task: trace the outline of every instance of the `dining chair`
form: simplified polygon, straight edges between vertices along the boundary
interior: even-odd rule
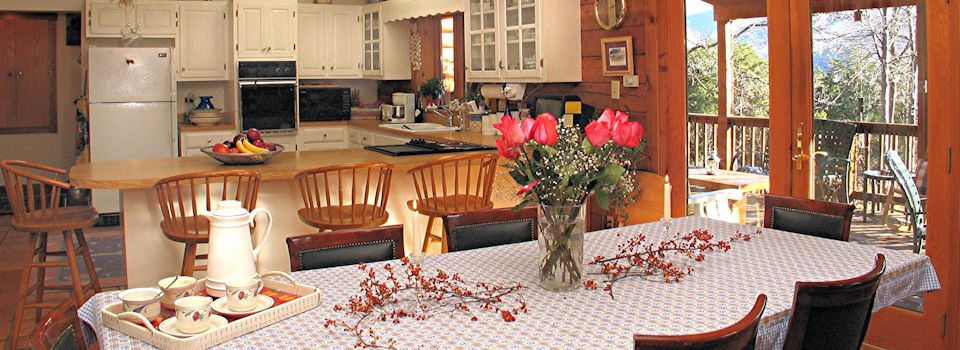
[[[289,237],[286,240],[290,257],[291,271],[299,271],[389,260],[402,258],[404,254],[403,237],[403,225],[392,225],[370,228],[351,229]]]
[[[478,210],[491,209],[493,205],[491,198],[493,181],[495,177],[498,158],[497,154],[483,154],[447,158],[417,166],[407,172],[413,178],[417,199],[408,201],[408,209],[429,217],[421,250],[425,253],[433,240],[437,238],[432,232],[435,219],[448,215]],[[447,237],[446,233],[441,233],[442,252],[448,252]]]
[[[96,333],[79,318],[77,307],[74,300],[68,298],[61,303],[42,318],[30,338],[32,350],[72,350],[77,349],[82,350],[90,348],[94,349],[98,348]]]
[[[753,307],[746,316],[734,324],[721,329],[705,333],[689,335],[646,335],[638,334],[634,336],[634,350],[752,350],[755,346],[758,326],[764,310],[767,298],[765,294],[759,294]]]
[[[715,191],[701,192],[690,192],[688,199],[688,212],[693,215],[703,217],[734,223],[740,223],[739,211],[736,210],[735,203],[744,199],[744,192],[736,189],[724,189]]]
[[[807,235],[845,241],[849,240],[850,230],[854,206],[849,204],[773,195],[766,195],[764,199],[765,206],[764,217],[764,227]]]
[[[193,276],[195,271],[206,271],[206,265],[198,265],[196,260],[207,260],[207,254],[197,254],[198,245],[209,243],[209,221],[199,214],[214,210],[214,205],[223,200],[236,200],[241,202],[242,207],[249,211],[255,209],[259,191],[260,176],[259,172],[240,170],[229,170],[227,171],[203,172],[178,175],[159,180],[154,186],[163,218],[160,224],[162,232],[168,239],[185,244],[182,263],[181,276]]]
[[[295,175],[305,207],[298,210],[298,215],[301,221],[322,231],[381,226],[390,218],[386,208],[394,166],[382,163],[359,163],[316,168],[303,171]]]
[[[481,210],[455,214],[446,215],[442,217],[447,238],[448,251],[452,252],[536,240],[538,231],[538,215],[536,207],[527,207],[516,211],[510,208]]]
[[[913,241],[913,253],[920,253],[923,243],[926,238],[926,225],[924,200],[921,196],[913,177],[895,150],[890,150],[885,153],[884,159],[893,173],[897,186],[904,195],[908,212],[908,217],[911,224],[914,238]]]
[[[820,200],[844,203],[849,203],[849,171],[852,161],[850,156],[855,136],[857,132],[858,126],[851,123],[822,119],[815,119],[813,127],[813,137],[816,149],[815,156],[815,175],[817,180],[815,188],[816,198]]]
[[[796,282],[794,300],[783,348],[785,350],[807,350],[820,349],[853,350],[860,349],[871,317],[876,292],[885,267],[885,258],[883,254],[877,254],[874,267],[867,273],[858,277],[844,280],[820,282]]]
[[[65,206],[62,196],[63,192],[73,187],[67,182],[66,170],[40,164],[16,160],[1,160],[0,164],[8,200],[14,215],[11,225],[16,232],[28,233],[29,253],[24,254],[13,320],[8,336],[10,348],[15,348],[22,329],[26,310],[35,309],[35,319],[40,320],[43,309],[51,309],[59,305],[56,301],[45,300],[45,294],[52,290],[67,291],[76,305],[81,305],[90,296],[101,291],[89,247],[82,230],[94,226],[99,216],[96,210],[89,206]],[[68,268],[71,284],[47,285],[47,269]],[[52,232],[61,232],[63,250],[53,251],[49,250],[48,234]],[[88,284],[82,280],[78,259],[82,260],[87,274]],[[65,257],[60,261],[47,261],[50,256]],[[36,269],[36,281],[30,282]],[[34,293],[34,301],[27,301]]]

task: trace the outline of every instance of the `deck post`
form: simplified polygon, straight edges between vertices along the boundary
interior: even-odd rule
[[[730,29],[730,20],[721,20],[717,22],[718,43],[717,47],[718,53],[718,113],[717,128],[715,140],[715,149],[721,160],[720,168],[731,170],[734,156],[732,130],[728,117],[732,114],[734,95],[734,71],[733,49],[735,45]]]

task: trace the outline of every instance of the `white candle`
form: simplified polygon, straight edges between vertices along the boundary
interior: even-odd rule
[[[665,220],[671,218],[671,195],[672,187],[669,179],[669,175],[665,176],[664,191],[664,196],[663,219]]]

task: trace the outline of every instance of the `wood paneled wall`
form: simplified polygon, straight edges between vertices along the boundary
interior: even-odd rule
[[[671,104],[676,103],[676,95],[673,102],[666,102],[672,94],[686,95],[682,87],[672,87],[665,82],[659,84],[662,74],[673,73],[670,69],[685,70],[685,66],[676,66],[676,62],[682,63],[684,59],[671,61],[666,52],[666,41],[671,39],[665,26],[658,22],[658,18],[666,14],[664,4],[657,4],[663,0],[627,1],[627,13],[622,27],[609,31],[601,29],[595,19],[594,0],[580,0],[581,26],[582,82],[578,84],[548,84],[538,90],[536,94],[575,94],[580,96],[584,102],[598,108],[610,108],[622,110],[629,113],[633,119],[641,122],[645,127],[644,139],[646,143],[645,157],[641,164],[642,169],[661,174],[667,174],[668,145],[664,144],[668,116],[664,113],[668,110],[660,107],[663,103]],[[600,39],[621,36],[631,36],[633,40],[635,74],[639,77],[640,86],[636,88],[626,88],[621,86],[620,99],[611,99],[611,82],[617,80],[622,81],[622,77],[603,76]],[[684,96],[680,106],[670,106],[674,108],[683,108],[686,100]],[[682,140],[672,143],[679,147],[685,147]],[[680,22],[679,27],[683,36],[684,24]]]

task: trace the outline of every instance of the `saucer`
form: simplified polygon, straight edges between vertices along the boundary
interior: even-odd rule
[[[206,331],[194,334],[182,333],[176,327],[177,320],[174,316],[163,321],[159,326],[159,330],[165,333],[176,337],[187,338],[198,335],[226,326],[228,322],[227,319],[221,316],[211,314],[210,319],[211,325]]]
[[[256,295],[257,306],[255,308],[247,311],[239,312],[231,309],[228,304],[228,297],[222,297],[215,300],[211,305],[212,309],[219,314],[231,317],[242,317],[263,311],[273,306],[274,302],[273,298],[265,295]]]

